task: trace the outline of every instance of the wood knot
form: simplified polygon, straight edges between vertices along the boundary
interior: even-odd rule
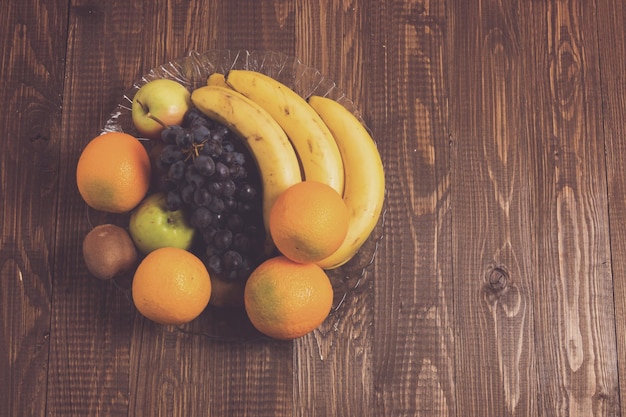
[[[504,268],[500,267],[495,267],[488,272],[487,281],[489,286],[492,291],[497,292],[501,292],[507,287],[509,279],[509,273]]]
[[[483,285],[482,291],[484,301],[489,309],[494,313],[503,313],[504,317],[511,318],[516,316],[525,312],[525,302],[521,292],[510,272],[505,266],[493,266],[485,274],[486,281]]]

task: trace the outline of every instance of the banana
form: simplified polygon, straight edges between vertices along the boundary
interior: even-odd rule
[[[329,98],[317,96],[311,96],[308,100],[309,104],[320,116],[332,133],[338,145],[343,159],[345,174],[345,184],[343,198],[350,214],[350,218],[347,236],[338,250],[328,257],[317,264],[325,269],[331,269],[341,266],[352,258],[368,238],[376,225],[381,214],[384,200],[385,188],[385,175],[380,155],[374,141],[366,129],[352,113],[338,102]]]
[[[226,75],[226,83],[232,88],[255,102],[269,113],[285,131],[295,150],[302,166],[304,180],[313,180],[328,184],[341,195],[344,187],[344,170],[340,152],[332,135],[317,113],[308,105],[306,101],[290,88],[276,80],[258,72],[246,70],[230,70]]]
[[[225,77],[223,74],[219,73],[213,73],[207,78],[207,82],[206,84],[210,86],[211,85],[217,86],[228,87],[228,86],[225,81]]]
[[[263,191],[263,214],[266,231],[269,237],[269,213],[275,201],[282,192],[292,185],[302,180],[298,159],[292,146],[283,130],[268,113],[253,102],[242,95],[228,88],[217,86],[203,86],[194,90],[191,95],[192,102],[198,109],[211,118],[222,123],[241,136],[256,161],[260,173]]]

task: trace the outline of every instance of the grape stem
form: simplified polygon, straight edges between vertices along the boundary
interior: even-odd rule
[[[199,153],[205,145],[207,141],[208,140],[205,140],[198,144],[194,143],[193,143],[191,147],[191,148],[182,149],[183,152],[186,156],[184,161],[187,162],[191,157],[191,159],[195,159],[195,157],[199,156]]]

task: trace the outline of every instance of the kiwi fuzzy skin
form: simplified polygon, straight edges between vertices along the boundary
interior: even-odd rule
[[[128,232],[121,227],[111,224],[103,224],[95,227],[84,237],[82,248],[84,261],[90,273],[96,277],[103,280],[107,280],[115,278],[129,272],[137,265],[138,259],[138,254],[133,242]]]

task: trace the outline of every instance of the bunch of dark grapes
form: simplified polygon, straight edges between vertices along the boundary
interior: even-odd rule
[[[200,241],[193,249],[206,265],[210,273],[224,279],[246,279],[250,273],[262,260],[265,235],[263,224],[260,185],[254,166],[248,163],[248,155],[239,138],[225,126],[210,119],[194,108],[188,111],[181,125],[170,126],[161,133],[164,145],[157,160],[157,169],[163,174],[158,186],[167,196],[167,205],[170,210],[185,210],[192,225],[200,236]]]

